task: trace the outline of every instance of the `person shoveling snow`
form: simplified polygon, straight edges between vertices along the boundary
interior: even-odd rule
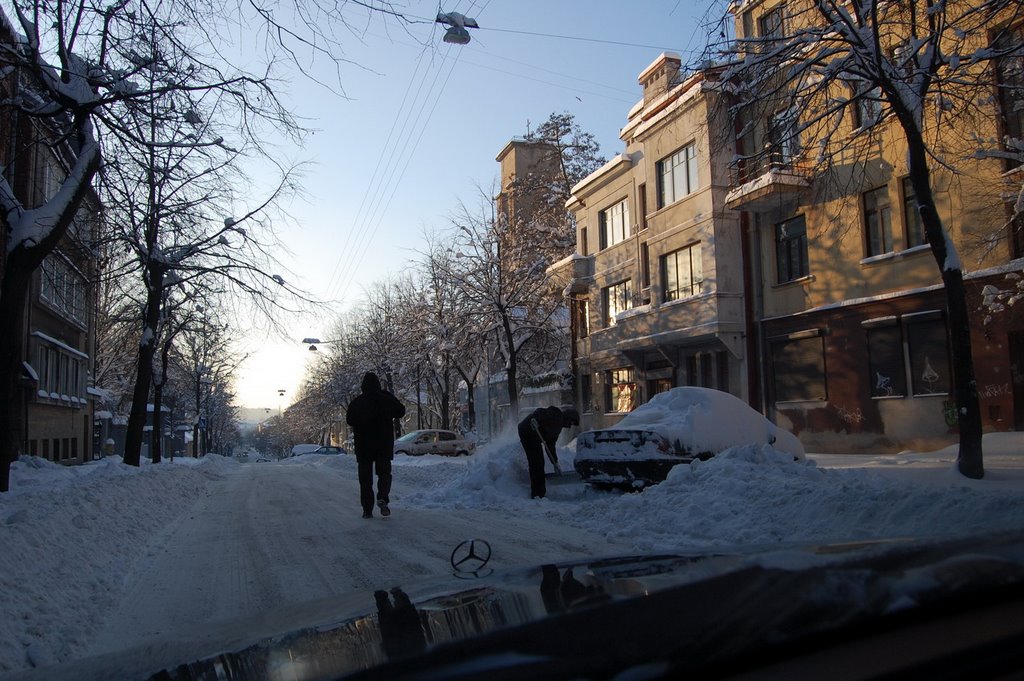
[[[560,409],[554,406],[536,409],[524,418],[518,425],[518,434],[528,461],[531,489],[531,498],[546,497],[546,485],[544,469],[545,454],[554,466],[557,474],[561,472],[556,453],[556,442],[562,429],[571,427],[579,424],[579,416],[575,409],[568,408]]]

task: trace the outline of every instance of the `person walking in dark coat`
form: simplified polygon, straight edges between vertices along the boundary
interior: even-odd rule
[[[544,470],[545,449],[557,472],[556,443],[561,430],[579,424],[579,414],[573,409],[560,409],[554,406],[538,408],[525,417],[518,425],[518,434],[527,458],[531,487],[531,498],[546,497],[546,486]]]
[[[376,469],[377,481],[376,501],[382,516],[390,516],[389,497],[392,480],[392,465],[395,429],[394,420],[405,415],[405,407],[394,395],[382,388],[379,378],[372,372],[368,372],[363,376],[360,395],[351,401],[347,410],[346,421],[352,429],[354,449],[357,460],[361,504],[364,518],[372,518],[375,498],[373,487],[373,476]]]

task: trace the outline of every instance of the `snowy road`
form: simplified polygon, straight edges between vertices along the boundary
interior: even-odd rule
[[[328,472],[323,468],[275,463],[238,466],[210,487],[206,496],[150,542],[150,551],[131,577],[120,605],[97,632],[91,652],[100,653],[122,649],[126,640],[141,641],[154,639],[196,624],[258,613],[278,606],[365,589],[387,588],[420,578],[450,573],[449,557],[455,545],[468,538],[485,537],[493,547],[492,568],[540,563],[593,554],[593,546],[608,545],[607,537],[543,522],[534,515],[524,517],[496,511],[404,508],[400,499],[408,493],[409,477],[396,467],[392,517],[362,519],[353,465]]]
[[[0,676],[143,645],[143,660],[176,663],[232,640],[243,646],[254,636],[270,636],[373,607],[372,589],[403,585],[414,600],[450,578],[449,555],[454,544],[471,537],[490,541],[493,570],[577,559],[783,543],[845,542],[894,537],[965,536],[1024,528],[1024,433],[986,434],[986,479],[969,480],[955,473],[955,449],[926,453],[809,456],[803,463],[759,446],[737,448],[703,463],[677,467],[666,481],[637,494],[598,491],[568,477],[549,487],[547,499],[531,500],[524,455],[516,437],[489,443],[473,456],[454,459],[433,456],[396,458],[392,518],[361,519],[353,457],[305,455],[277,463],[255,463],[215,456],[132,467],[113,457],[70,468],[35,457],[24,457],[12,466],[12,491],[0,497],[0,636]],[[559,449],[562,470],[572,470],[572,449]],[[235,618],[243,619],[243,628],[230,628]]]

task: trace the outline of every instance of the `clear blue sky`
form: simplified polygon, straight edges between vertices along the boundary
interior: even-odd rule
[[[336,313],[355,305],[365,288],[403,270],[421,245],[423,232],[444,229],[459,200],[477,206],[479,186],[490,189],[499,169],[494,157],[510,139],[523,135],[554,112],[571,112],[581,127],[596,136],[607,159],[624,149],[617,135],[641,93],[636,76],[664,51],[677,52],[685,62],[693,61],[707,40],[701,21],[709,6],[723,5],[712,0],[643,0],[631,3],[590,0],[487,0],[470,4],[464,0],[440,7],[477,19],[468,46],[448,45],[441,40],[445,28],[433,22],[438,6],[412,2],[407,14],[424,20],[403,30],[395,22],[367,21],[363,12],[351,11],[362,38],[346,38],[348,64],[340,72],[347,100],[299,77],[290,86],[296,114],[317,131],[304,149],[294,151],[294,157],[313,163],[304,177],[305,197],[287,206],[294,225],[281,226],[278,235],[291,252],[283,257],[298,285],[333,304]],[[242,406],[275,408],[291,403],[310,354],[300,342],[305,335],[325,338],[334,314],[324,318],[290,322],[295,338],[268,339],[263,336],[240,340],[240,349],[256,353],[241,368],[237,387]],[[311,70],[324,81],[337,82],[324,67]]]

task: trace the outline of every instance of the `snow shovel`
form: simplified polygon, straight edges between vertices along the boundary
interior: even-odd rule
[[[554,473],[545,473],[545,477],[554,484],[571,481],[571,477],[566,475],[561,469],[555,452],[551,451],[547,445],[546,441],[541,434],[537,423],[534,420],[531,424],[534,431],[540,439],[543,449],[547,457],[553,464],[555,471]]]

